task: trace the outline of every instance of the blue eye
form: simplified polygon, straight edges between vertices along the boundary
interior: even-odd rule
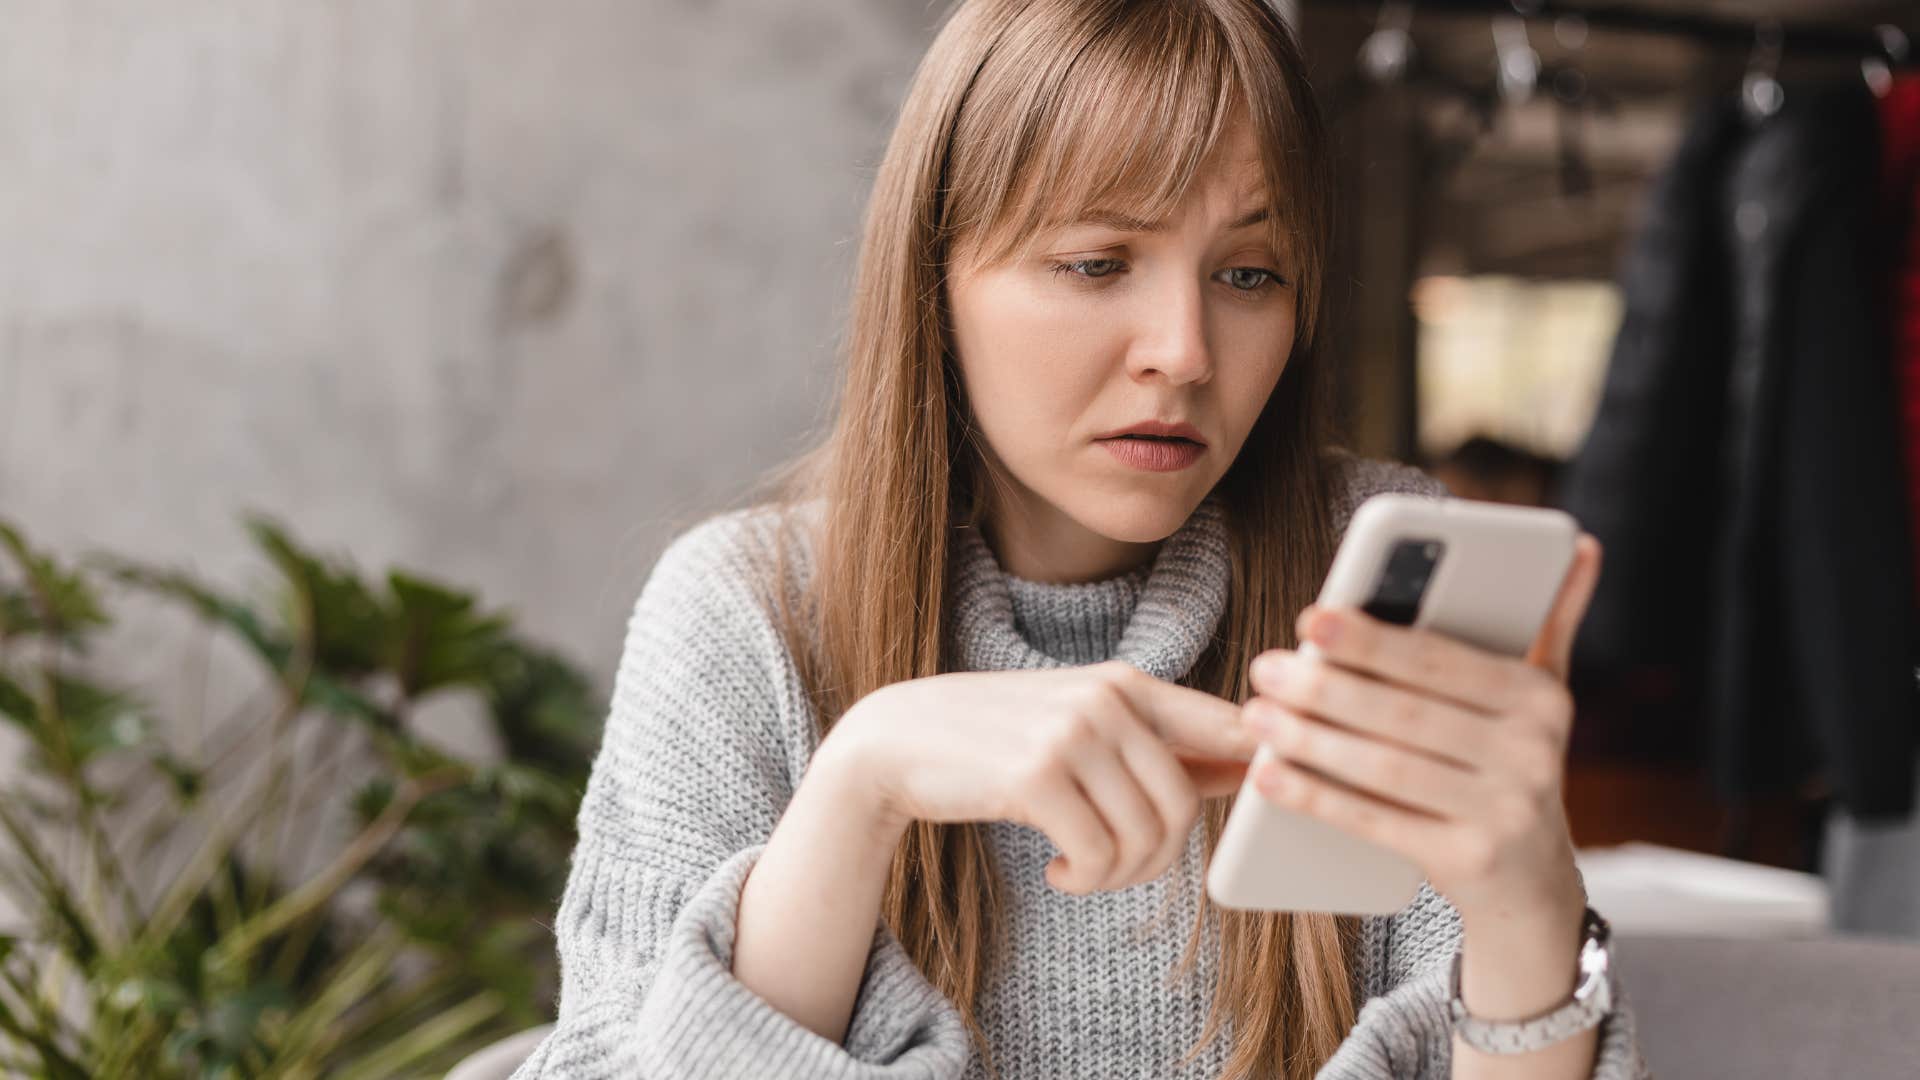
[[[1049,269],[1052,273],[1086,280],[1097,280],[1111,276],[1121,264],[1120,260],[1109,258],[1099,258],[1050,264]],[[1238,267],[1228,270],[1228,274],[1249,274],[1257,276],[1251,284],[1234,284],[1236,291],[1249,294],[1265,292],[1270,288],[1287,284],[1287,280],[1274,272],[1261,267]],[[1096,272],[1089,272],[1088,268],[1107,268]]]
[[[1050,268],[1053,273],[1095,279],[1109,276],[1109,273],[1085,273],[1079,268],[1117,264],[1117,259],[1099,259],[1079,260],[1062,263],[1052,264]]]
[[[1251,267],[1237,267],[1227,272],[1231,274],[1248,273],[1261,276],[1252,284],[1241,290],[1248,292],[1261,291],[1270,286],[1277,286],[1286,284],[1285,279],[1273,272],[1263,268]]]

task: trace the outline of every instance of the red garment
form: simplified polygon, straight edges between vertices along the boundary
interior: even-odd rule
[[[1882,151],[1882,210],[1888,229],[1890,339],[1900,407],[1901,428],[1911,519],[1914,525],[1916,588],[1920,595],[1920,74],[1898,74],[1879,105]]]

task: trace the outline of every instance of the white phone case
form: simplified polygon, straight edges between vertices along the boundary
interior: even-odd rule
[[[1538,635],[1571,563],[1579,530],[1576,520],[1561,510],[1388,492],[1368,499],[1355,511],[1318,597],[1321,604],[1361,607],[1369,600],[1394,544],[1404,538],[1430,538],[1444,543],[1412,624],[1506,655],[1522,656]],[[1317,820],[1276,807],[1252,786],[1252,769],[1233,806],[1208,871],[1207,888],[1214,901],[1228,908],[1386,915],[1404,908],[1418,892],[1424,873],[1407,858]],[[1271,756],[1264,746],[1255,757],[1255,767]],[[1303,643],[1301,653],[1318,652],[1312,643]]]

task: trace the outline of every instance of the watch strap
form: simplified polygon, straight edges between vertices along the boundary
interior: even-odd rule
[[[1588,906],[1583,916],[1583,940],[1579,961],[1581,980],[1567,1000],[1546,1012],[1522,1020],[1498,1021],[1476,1018],[1467,1011],[1461,996],[1462,954],[1457,950],[1452,962],[1451,993],[1449,1012],[1454,1031],[1472,1048],[1490,1054],[1517,1054],[1543,1049],[1599,1024],[1613,1010],[1609,975],[1611,930],[1605,919]]]

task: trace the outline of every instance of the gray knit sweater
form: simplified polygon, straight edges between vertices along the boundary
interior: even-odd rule
[[[586,792],[571,869],[555,927],[563,977],[557,1027],[514,1077],[975,1079],[985,1074],[954,1007],[923,977],[887,928],[878,925],[845,1043],[834,1044],[790,1020],[729,975],[739,891],[817,745],[816,721],[786,649],[752,588],[744,544],[770,517],[757,508],[724,514],[681,534],[660,558],[632,613],[604,740]],[[982,996],[981,1019],[1002,1078],[1217,1077],[1228,1043],[1218,1038],[1186,1068],[1177,1063],[1202,1032],[1218,945],[1213,926],[1196,971],[1178,982],[1171,977],[1195,916],[1202,875],[1201,830],[1196,826],[1183,859],[1157,881],[1082,897],[1049,889],[1041,871],[1055,850],[1040,831],[1004,822],[987,827],[1007,898],[1005,931],[1012,947]],[[1049,667],[1121,658],[1160,678],[1178,679],[1198,657],[1226,603],[1229,557],[1219,505],[1209,498],[1163,546],[1151,566],[1101,582],[1060,585],[1010,577],[971,529],[956,547],[952,596],[957,666],[970,671]],[[1457,912],[1426,885],[1401,913],[1365,919],[1356,988],[1363,1003],[1355,1028],[1322,1072],[1323,1080],[1441,1080],[1449,1074],[1446,969],[1459,937]],[[1440,485],[1408,466],[1348,457],[1334,511],[1340,529],[1361,500],[1381,490],[1442,494]],[[1616,977],[1617,1011],[1603,1027],[1597,1080],[1633,1080],[1644,1075],[1629,1009]]]

